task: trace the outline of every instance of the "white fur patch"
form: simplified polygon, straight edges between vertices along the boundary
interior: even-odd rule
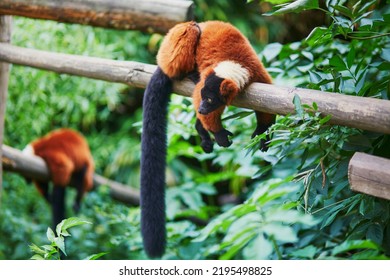
[[[31,144],[29,144],[22,150],[23,154],[30,155],[34,155],[35,153],[33,148]]]
[[[241,90],[249,80],[249,71],[241,65],[240,64],[233,61],[230,61],[226,60],[228,61],[223,61],[218,64],[214,69],[215,72],[218,77],[225,79],[230,79],[234,81],[238,86]]]

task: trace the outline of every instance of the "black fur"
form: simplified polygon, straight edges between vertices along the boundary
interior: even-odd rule
[[[213,150],[213,142],[208,132],[203,126],[200,120],[198,118],[196,121],[195,127],[201,139],[201,146],[205,153],[211,153]]]
[[[251,138],[252,138],[265,132],[275,123],[276,117],[277,116],[273,115],[270,123],[263,123],[262,121],[262,117],[264,113],[256,111],[255,112],[256,116],[257,124],[255,131],[252,134]],[[265,139],[261,139],[260,142],[260,150],[265,152],[266,151],[268,150],[268,144],[270,140],[270,136],[269,132],[268,132]]]
[[[65,220],[65,187],[58,186],[54,186],[52,192],[51,200],[52,212],[52,219],[53,219],[52,224],[52,228],[55,232],[56,225],[60,223],[64,218]]]
[[[143,103],[143,126],[141,144],[141,226],[144,248],[148,256],[152,258],[160,257],[164,254],[166,242],[165,213],[165,177],[167,146],[167,116],[170,94],[172,91],[172,80],[158,67],[154,73],[145,91]]]
[[[220,92],[220,86],[224,79],[219,77],[213,73],[206,77],[204,86],[201,90],[201,102],[198,111],[201,114],[205,115],[210,113],[214,111],[220,107],[226,104],[226,100],[223,97]]]
[[[73,209],[75,213],[78,213],[80,211],[81,205],[81,201],[84,193],[83,191],[83,187],[86,174],[87,170],[87,166],[85,165],[82,169],[72,174],[71,185],[75,187],[77,192],[73,206]]]

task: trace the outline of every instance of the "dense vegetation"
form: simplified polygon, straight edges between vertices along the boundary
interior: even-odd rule
[[[348,163],[355,150],[390,158],[390,136],[346,127],[328,125],[329,117],[316,113],[316,104],[302,104],[298,98],[294,99],[296,114],[279,117],[272,129],[273,136],[268,153],[263,153],[256,149],[260,137],[250,141],[250,135],[254,128],[254,115],[240,108],[228,108],[225,123],[234,134],[232,147],[218,148],[210,155],[202,153],[194,127],[194,113],[190,99],[173,95],[170,111],[169,128],[167,206],[168,247],[165,258],[170,259],[382,259],[390,257],[390,202],[350,191],[347,176]],[[390,99],[390,1],[323,0],[299,1],[270,9],[272,4],[292,1],[277,0],[240,2],[197,0],[197,20],[221,19],[232,22],[248,36],[277,84],[316,89],[344,94]],[[52,73],[14,65],[11,72],[6,121],[5,144],[22,149],[29,141],[53,129],[65,126],[77,129],[87,137],[96,162],[97,173],[138,188],[139,170],[142,90],[129,88],[123,85]],[[117,31],[15,17],[12,41],[19,46],[122,60],[131,60],[153,63],[161,35],[149,35],[134,31]],[[82,259],[96,253],[106,252],[102,259],[145,259],[139,229],[139,208],[126,206],[110,198],[108,188],[102,186],[85,198],[79,217],[91,223],[82,223],[76,219],[70,237],[66,237],[66,251],[69,259]],[[54,233],[47,230],[50,220],[50,209],[34,188],[18,175],[5,173],[0,215],[0,259],[29,259],[33,254],[28,246],[34,242],[33,248],[55,241]],[[313,17],[319,26],[288,32],[296,21],[306,21],[305,16]],[[188,216],[209,222],[206,226],[200,225]],[[75,193],[71,192],[68,198],[70,205]],[[69,224],[62,227],[66,235]],[[55,258],[57,254],[48,254],[47,258]],[[69,206],[68,216],[74,216]]]

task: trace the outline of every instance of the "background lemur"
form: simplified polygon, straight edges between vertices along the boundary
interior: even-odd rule
[[[71,185],[76,188],[77,193],[73,207],[75,212],[79,212],[82,196],[93,188],[93,184],[94,162],[88,144],[82,135],[75,131],[70,129],[58,129],[30,143],[23,151],[24,153],[33,154],[42,158],[46,163],[49,169],[53,186],[50,192],[49,182],[33,181],[39,191],[51,205],[52,209],[52,224],[53,228],[65,218],[65,193],[66,187]]]
[[[143,104],[143,123],[141,155],[141,227],[145,251],[151,257],[160,257],[164,252],[166,243],[164,190],[165,186],[167,109],[172,88],[173,80],[183,78],[187,76],[195,77],[196,85],[193,94],[193,101],[197,116],[196,128],[201,138],[201,146],[205,152],[213,152],[213,142],[209,133],[213,134],[218,145],[228,147],[232,143],[228,137],[233,134],[222,126],[221,116],[226,106],[231,104],[235,97],[253,82],[272,83],[271,79],[249,42],[236,28],[227,23],[216,21],[209,21],[201,23],[189,22],[176,25],[168,33],[164,39],[157,55],[158,68],[153,75],[146,89]],[[257,126],[251,137],[264,133],[275,120],[275,116],[266,113],[256,112]],[[261,144],[261,149],[267,149],[265,140]],[[197,79],[193,73],[199,73],[199,79]]]

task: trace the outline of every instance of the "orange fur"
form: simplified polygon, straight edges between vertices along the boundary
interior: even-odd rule
[[[217,132],[221,130],[223,128],[222,123],[220,116],[221,116],[224,110],[224,107],[221,107],[216,110],[206,115],[203,115],[196,111],[196,115],[198,119],[202,122],[203,127],[207,130],[213,132]],[[200,92],[203,86],[202,79],[195,87],[194,91],[193,92],[193,103],[196,109],[197,108],[198,108],[200,104],[201,100],[201,96]],[[204,77],[201,78],[204,79]]]
[[[271,84],[272,80],[259,58],[247,39],[241,34],[239,30],[230,24],[217,21],[211,21],[200,23],[202,34],[200,38],[196,54],[197,54],[196,60],[199,72],[215,67],[219,62],[227,60],[236,62],[246,68],[250,74],[248,83],[242,88],[238,90],[240,91],[244,90],[246,86],[254,82],[258,82]],[[197,113],[197,116],[207,130],[214,132],[219,131],[222,127],[216,119],[220,119],[224,109],[216,111],[212,116],[207,117]],[[232,95],[226,94],[227,100],[227,106],[231,103],[237,95],[237,91],[232,91]],[[199,98],[194,95],[200,95],[200,91],[194,91],[193,98]],[[197,112],[200,103],[193,103]]]
[[[201,97],[200,92],[204,84],[205,77],[216,67],[218,63],[227,60],[235,62],[244,67],[249,73],[249,78],[247,83],[241,88],[226,81],[221,89],[222,94],[226,96],[226,104],[230,105],[239,92],[243,91],[248,85],[254,82],[268,83],[272,83],[272,79],[259,59],[256,53],[245,36],[242,35],[240,31],[229,23],[218,21],[209,21],[197,24],[193,22],[188,22],[177,25],[170,30],[162,42],[157,58],[158,64],[164,72],[171,78],[180,77],[196,69],[200,72],[201,80],[193,92],[193,100],[196,111],[198,111]],[[223,108],[205,116],[198,113],[196,114],[205,128],[212,132],[216,132],[222,129],[221,118],[224,108]],[[200,27],[201,33],[199,38],[199,31],[198,27]]]
[[[228,105],[232,104],[231,103],[237,95],[239,93],[240,89],[233,81],[229,79],[225,79],[221,84],[220,87],[220,91],[222,96],[226,97],[226,104]]]
[[[256,82],[271,84],[272,80],[256,53],[245,36],[235,27],[228,23],[219,21],[207,21],[198,24],[192,21],[175,25],[167,34],[162,43],[157,56],[157,61],[160,68],[171,78],[181,78],[192,71],[197,70],[200,74],[200,81],[196,86],[193,93],[193,103],[196,111],[196,115],[205,129],[211,132],[215,133],[223,129],[221,120],[221,116],[225,108],[225,105],[206,115],[202,115],[198,111],[201,99],[201,91],[204,86],[206,78],[217,67],[220,62],[229,61],[239,65],[249,73],[245,80],[245,84],[238,85],[232,80],[226,79],[221,84],[220,89],[221,95],[225,98],[225,102],[227,106],[231,104],[238,94],[246,89],[249,84]],[[268,126],[274,122],[275,116],[270,114],[255,112],[260,115],[257,117],[258,123]],[[259,116],[265,117],[259,121]]]
[[[36,140],[31,143],[35,155],[43,158],[49,167],[51,178],[55,186],[64,187],[70,184],[73,173],[81,170],[86,167],[86,171],[83,182],[83,193],[91,190],[93,186],[94,163],[88,144],[82,135],[70,129],[60,129],[52,132],[41,138]],[[34,183],[39,186],[38,182]]]
[[[195,69],[195,53],[196,47],[200,33],[197,23],[191,21],[174,26],[166,35],[160,47],[157,57],[157,63],[161,68],[165,74],[172,78],[181,78]]]

